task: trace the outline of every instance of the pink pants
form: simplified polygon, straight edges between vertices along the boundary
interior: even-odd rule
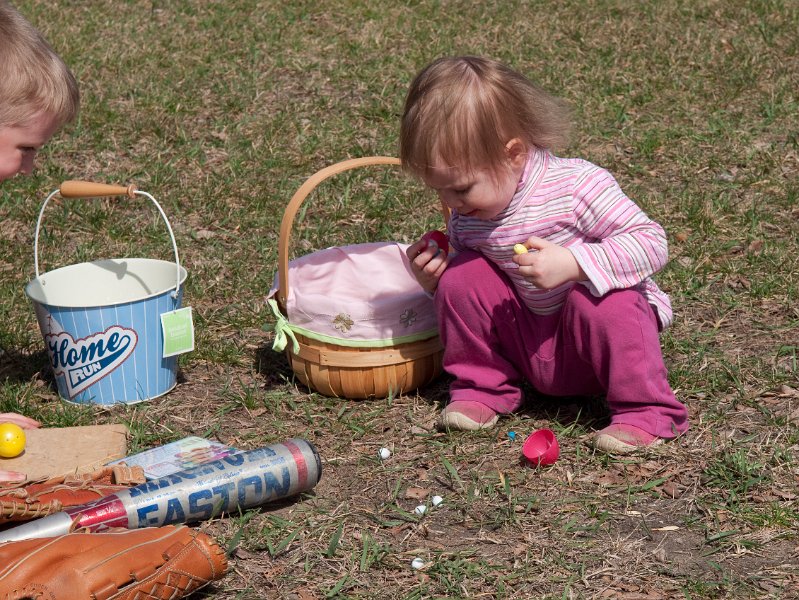
[[[524,377],[541,393],[553,396],[576,396],[605,394],[612,422],[634,425],[653,435],[669,439],[688,429],[687,410],[675,397],[668,383],[660,346],[657,318],[653,309],[638,290],[614,290],[601,298],[593,297],[584,285],[576,284],[558,314],[538,316],[524,306],[507,277],[492,263],[476,252],[467,251],[459,254],[448,267],[439,283],[435,299],[444,352],[444,367],[455,379],[450,388],[450,401],[465,400],[479,401],[499,413],[510,413],[519,408],[523,401],[519,384]]]

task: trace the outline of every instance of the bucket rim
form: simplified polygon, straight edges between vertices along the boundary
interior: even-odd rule
[[[159,259],[140,257],[123,257],[121,258],[110,258],[71,264],[54,269],[37,275],[26,284],[24,290],[26,295],[31,301],[41,305],[65,308],[95,308],[125,305],[143,301],[160,296],[166,293],[177,292],[173,282],[168,286],[161,290],[140,296],[119,301],[102,303],[76,303],[62,302],[56,303],[47,301],[41,298],[37,298],[32,292],[32,287],[37,281],[41,289],[45,284],[44,279],[49,275],[68,270],[81,265],[100,265],[120,261],[133,261],[139,263],[156,263],[168,265],[172,268],[177,266],[179,274],[178,287],[182,288],[188,276],[188,272],[182,265],[178,265],[174,262]]]

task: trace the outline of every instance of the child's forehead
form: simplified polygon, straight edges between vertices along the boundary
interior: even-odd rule
[[[435,161],[426,169],[424,177],[425,182],[431,187],[438,188],[458,187],[472,182],[475,178],[479,176],[479,172],[470,167],[453,165]]]
[[[59,125],[57,117],[51,113],[39,111],[32,116],[26,119],[23,123],[4,126],[0,125],[0,132],[4,138],[13,139],[17,143],[37,147],[44,145],[52,136]]]

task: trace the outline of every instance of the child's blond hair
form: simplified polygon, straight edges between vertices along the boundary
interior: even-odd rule
[[[76,80],[64,62],[35,28],[13,7],[5,0],[0,0],[0,126],[21,126],[36,114],[42,112],[55,116],[56,122],[60,126],[74,119],[79,109],[79,92]]]
[[[470,56],[439,58],[423,69],[413,80],[406,99],[400,133],[400,158],[404,167],[417,176],[423,176],[436,161],[467,170],[487,168],[495,172],[508,165],[506,144],[514,138],[520,139],[527,151],[535,147],[549,149],[568,142],[569,116],[566,104],[541,89],[519,73],[492,59]]]

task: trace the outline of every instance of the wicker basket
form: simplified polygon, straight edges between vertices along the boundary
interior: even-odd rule
[[[296,344],[287,344],[286,351],[288,361],[300,382],[323,395],[353,399],[382,398],[409,392],[429,383],[441,373],[443,349],[437,334],[426,339],[377,348],[354,347],[313,339],[295,332]],[[364,166],[401,164],[398,159],[389,157],[365,157],[336,163],[315,173],[295,193],[285,210],[280,229],[277,289],[277,306],[283,315],[288,316],[285,308],[289,294],[289,248],[291,231],[296,214],[306,197],[324,180],[339,173]],[[446,219],[448,212],[442,204],[442,212]]]

